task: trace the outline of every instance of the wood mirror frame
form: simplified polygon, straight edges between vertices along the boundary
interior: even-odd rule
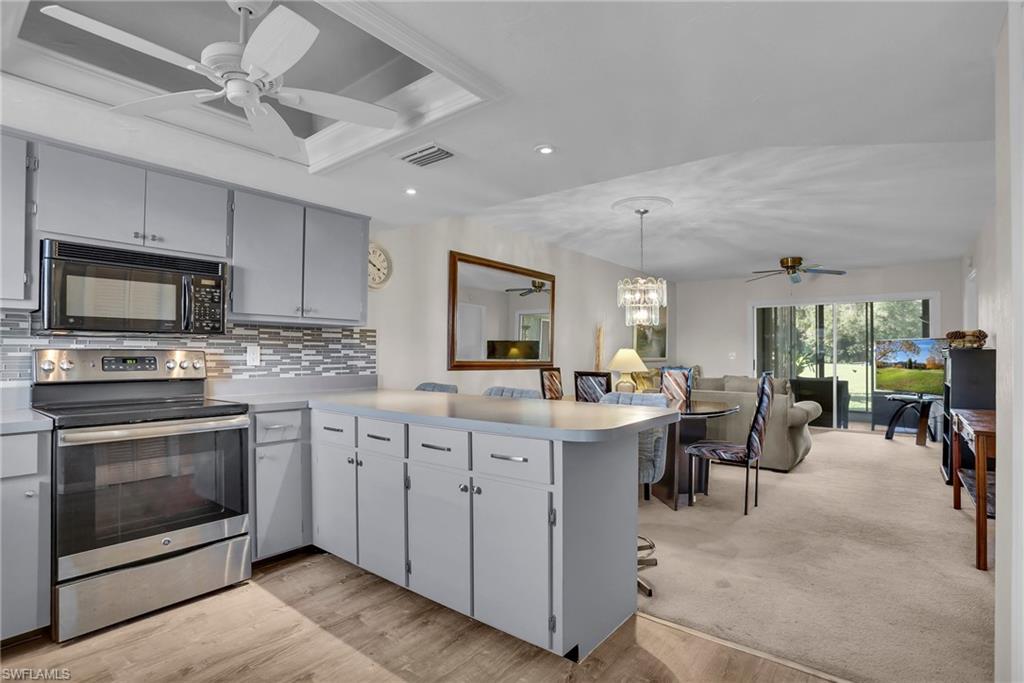
[[[554,366],[555,312],[555,275],[456,251],[449,251],[448,276],[448,370],[506,370],[548,368]],[[490,360],[458,360],[456,356],[458,289],[458,268],[460,263],[491,268],[520,275],[535,280],[542,280],[550,283],[550,357],[546,360],[507,361],[502,359]]]

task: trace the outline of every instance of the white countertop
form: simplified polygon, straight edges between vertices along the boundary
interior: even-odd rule
[[[677,422],[680,416],[675,409],[638,406],[612,405],[536,399],[515,399],[435,392],[387,390],[363,390],[330,394],[309,395],[309,404],[311,408],[410,423],[563,441],[586,442],[608,440],[632,433]]]
[[[53,425],[52,420],[48,417],[27,408],[0,411],[0,434],[4,435],[50,431]]]

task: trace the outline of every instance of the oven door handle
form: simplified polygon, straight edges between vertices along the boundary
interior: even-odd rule
[[[97,427],[75,428],[58,430],[57,446],[61,447],[165,437],[208,432],[244,429],[249,427],[250,419],[247,414],[228,417],[214,418],[201,418],[174,420],[157,423],[139,423]]]

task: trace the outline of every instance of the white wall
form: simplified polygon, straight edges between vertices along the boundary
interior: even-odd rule
[[[753,371],[753,332],[751,308],[754,304],[787,305],[822,302],[862,296],[866,299],[897,294],[925,294],[936,291],[939,295],[938,311],[932,310],[933,333],[939,335],[962,324],[962,265],[959,259],[851,271],[845,276],[805,276],[803,283],[792,285],[783,275],[747,284],[743,278],[702,281],[685,281],[677,283],[674,323],[676,331],[675,358],[682,363],[701,365],[705,376],[720,376],[724,374],[752,375]]]
[[[385,289],[369,292],[368,326],[378,330],[378,362],[380,386],[387,388],[411,388],[426,380],[458,384],[461,393],[480,393],[492,384],[540,389],[538,370],[484,371],[447,371],[447,317],[448,251],[457,250],[556,275],[554,365],[562,369],[563,381],[570,390],[574,370],[593,370],[595,329],[599,323],[604,325],[604,365],[619,347],[632,345],[632,334],[616,304],[616,283],[623,277],[638,275],[636,271],[505,231],[500,231],[473,219],[453,218],[422,226],[395,228],[375,226],[370,238],[383,246],[393,258],[394,274]]]
[[[1024,451],[1024,422],[1020,419],[1024,400],[1024,334],[1021,327],[1024,317],[1024,3],[1008,3],[1008,15],[996,52],[996,114],[995,125],[996,173],[996,204],[994,220],[981,232],[970,260],[977,270],[979,327],[989,332],[991,345],[997,349],[997,499],[996,550],[995,681],[1024,681]]]

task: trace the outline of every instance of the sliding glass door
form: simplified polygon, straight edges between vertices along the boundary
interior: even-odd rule
[[[876,397],[874,387],[873,357],[875,340],[926,337],[930,334],[929,299],[909,299],[756,307],[755,312],[756,372],[772,371],[775,377],[789,379],[796,400],[814,400],[822,406],[823,414],[811,424],[817,426],[844,428],[873,426]]]

